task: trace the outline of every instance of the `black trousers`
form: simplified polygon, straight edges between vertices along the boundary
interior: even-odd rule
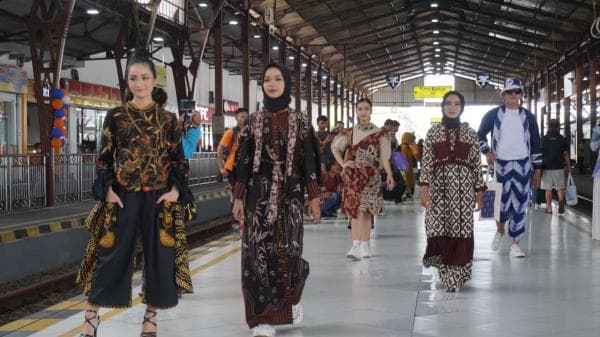
[[[160,239],[162,203],[157,205],[156,201],[167,189],[161,189],[149,192],[138,192],[116,191],[123,202],[124,208],[114,207],[114,214],[116,220],[109,229],[115,234],[115,241],[113,247],[109,248],[98,247],[96,267],[91,285],[91,290],[87,300],[92,304],[107,307],[131,307],[133,263],[138,231],[141,235],[144,257],[144,303],[161,308],[167,308],[177,305],[178,299],[178,292],[175,281],[175,248],[162,245]],[[172,238],[175,230],[171,228],[165,229]]]

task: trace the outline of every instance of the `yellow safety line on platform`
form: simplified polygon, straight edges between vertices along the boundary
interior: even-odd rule
[[[31,222],[32,226],[23,228],[14,229],[10,229],[6,231],[0,232],[0,240],[2,243],[16,241],[20,239],[35,237],[45,234],[50,234],[48,233],[41,233],[39,229],[43,226],[50,226],[50,233],[60,232],[67,229],[81,228],[81,226],[79,221],[87,216],[89,212],[83,212],[68,216],[56,218],[53,219],[53,223],[47,223],[42,220]],[[227,193],[222,190],[209,190],[211,191],[199,192],[198,197],[199,201],[211,200],[226,197]],[[26,234],[24,237],[17,238],[16,231],[21,231],[24,230]],[[62,222],[67,222],[71,225],[66,228],[62,228]]]
[[[191,275],[194,275],[213,266],[238,253],[241,251],[241,247],[235,247],[229,251],[217,257],[202,265],[191,270]],[[101,320],[106,320],[130,309],[128,308],[125,309],[113,309],[101,315]],[[59,337],[72,337],[76,334],[80,332],[82,326],[78,326],[58,336]],[[137,296],[132,302],[132,306],[136,305],[141,303],[141,297]]]
[[[12,322],[0,327],[0,331],[13,331],[17,330],[22,331],[38,331],[46,328],[62,320],[63,319],[23,319]]]

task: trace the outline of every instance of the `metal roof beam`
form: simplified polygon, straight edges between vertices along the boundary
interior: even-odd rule
[[[335,19],[352,13],[358,11],[384,5],[389,5],[390,1],[388,0],[377,0],[369,3],[360,5],[352,8],[337,12],[333,10],[330,14],[321,16],[317,15],[304,22],[284,27],[289,31],[299,30],[300,29],[307,26],[312,25],[315,20],[323,22]],[[311,7],[311,5],[303,5],[300,9],[299,6],[295,6],[291,5],[290,7],[302,17],[298,12],[307,8]]]
[[[325,31],[320,31],[315,28],[317,31],[317,33],[302,38],[302,40],[307,41],[311,41],[317,38],[321,37],[325,37],[328,35],[338,33],[345,30],[348,30],[347,25],[357,26],[361,25],[392,16],[400,15],[402,14],[406,14],[407,10],[404,8],[398,10],[390,12],[373,17],[368,17],[357,22],[349,22],[339,27]]]

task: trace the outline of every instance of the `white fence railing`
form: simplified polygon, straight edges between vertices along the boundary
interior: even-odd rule
[[[0,214],[10,213],[16,210],[42,207],[46,206],[46,181],[45,166],[47,158],[41,155],[1,155],[0,160]],[[97,154],[64,154],[66,155],[53,156],[49,159],[54,168],[54,204],[63,204],[92,199],[91,190],[96,174],[96,164]],[[193,186],[218,181],[218,169],[216,153],[194,153],[189,162],[190,167],[189,176],[189,185]]]

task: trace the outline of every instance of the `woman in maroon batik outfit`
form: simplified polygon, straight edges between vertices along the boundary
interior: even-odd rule
[[[444,288],[448,291],[455,291],[461,289],[466,281],[470,280],[474,245],[473,236],[473,214],[475,202],[482,206],[482,192],[485,188],[481,173],[481,159],[479,151],[479,144],[476,132],[465,123],[460,124],[460,116],[464,109],[464,98],[459,92],[451,91],[444,96],[442,104],[443,116],[442,123],[434,126],[428,131],[423,152],[420,182],[423,206],[427,209],[425,216],[425,223],[427,239],[427,247],[423,262],[424,266],[437,268]]]

